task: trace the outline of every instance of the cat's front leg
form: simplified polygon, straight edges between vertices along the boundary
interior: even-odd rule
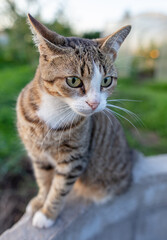
[[[53,178],[52,184],[51,186],[45,202],[42,208],[38,211],[36,213],[33,218],[33,226],[40,228],[47,228],[53,225],[56,219],[63,207],[65,198],[70,191],[73,185],[77,179],[81,174],[85,168],[86,164],[80,160],[77,164],[73,162],[73,163],[60,164],[55,171],[55,174]]]
[[[48,191],[49,193],[50,188],[54,173],[54,168],[50,165],[38,160],[39,161],[33,161],[33,167],[35,175],[35,176],[39,189],[37,196],[32,199],[27,206],[26,211],[27,213],[32,215],[41,208],[42,208],[47,197]]]

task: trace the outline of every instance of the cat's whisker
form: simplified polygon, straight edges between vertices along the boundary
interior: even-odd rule
[[[70,109],[70,108],[71,107],[67,106],[63,109],[63,107],[59,108],[63,110],[58,113],[62,114],[60,113],[65,113],[66,111]],[[43,144],[47,136],[51,131],[52,130],[54,129],[52,128],[48,130],[44,138],[41,146],[43,146]],[[46,125],[51,121],[53,117],[51,115],[49,118],[48,116],[48,120],[44,123],[46,123]],[[41,130],[42,126],[39,126],[40,125],[40,123],[38,124],[39,127],[40,128]],[[59,119],[57,123],[60,123],[58,122],[62,119]]]
[[[49,134],[53,129],[54,128],[49,128],[49,129],[46,134],[44,138],[43,139],[41,146],[41,148],[40,148],[41,150],[46,139]],[[57,123],[59,127],[59,123],[61,123],[61,120],[64,118],[60,118],[62,119],[59,119]],[[64,110],[63,113],[67,112],[70,108],[68,106],[68,109]],[[46,120],[46,124],[48,124],[48,122],[53,118],[50,118],[47,122]]]
[[[107,104],[111,104],[111,102],[117,102],[123,105],[124,107],[124,102],[143,102],[140,100],[126,99],[107,99]],[[143,122],[142,125],[144,126]],[[141,120],[141,122],[142,122],[142,121]]]
[[[53,116],[48,117],[48,120],[46,121],[46,125],[50,123],[49,122],[53,119]],[[67,112],[70,108],[69,107],[66,109],[61,111],[60,114],[63,114]],[[63,118],[61,118],[55,123],[59,125],[59,122],[61,122],[61,119]],[[64,117],[64,116],[63,115],[63,117]]]
[[[44,152],[42,151],[46,151],[44,149],[42,150],[42,148],[44,144],[45,140],[49,134],[49,132],[50,134],[53,129],[54,128],[52,128],[50,128],[47,132],[44,138],[43,139],[43,140],[40,147],[40,151]]]
[[[112,126],[113,126],[112,120],[110,118],[107,114],[108,112],[107,113],[106,109],[104,109],[103,112],[108,119]],[[106,111],[106,112],[105,113],[105,111]]]
[[[62,137],[66,126],[67,126],[67,122],[64,124],[64,125],[59,138],[58,146],[57,150],[58,148],[58,160],[59,158],[60,151],[59,150],[61,142]],[[68,119],[72,114],[71,110],[64,118],[63,121],[66,121],[66,119]]]
[[[108,99],[107,102],[111,102],[109,101],[114,102],[120,102],[122,101],[125,102],[123,101],[127,102],[125,101],[130,102],[143,102],[140,100],[126,99]]]
[[[65,106],[65,107],[56,108],[56,109],[60,115],[61,114],[65,112],[63,111],[70,109],[70,107],[69,106]],[[49,112],[48,110],[48,116],[51,114],[52,115],[52,111]],[[50,117],[52,118],[52,116]]]
[[[60,152],[59,150],[60,146],[62,137],[65,129],[67,125],[67,123],[66,123],[63,128],[60,135],[57,149],[58,153],[58,158],[59,160]],[[71,111],[66,117],[65,119],[66,119],[72,115]]]
[[[75,119],[75,116],[77,120],[78,119],[78,115],[76,116],[74,112],[73,115],[70,127],[69,134],[69,140],[70,138],[71,130],[73,123]]]
[[[59,114],[63,114],[69,111],[70,109],[70,107],[69,107],[65,109],[61,109],[63,110],[59,112]],[[51,119],[52,121],[53,116],[49,117],[51,118],[48,117],[48,121],[47,119],[46,123],[47,125],[50,121]],[[56,124],[60,124],[58,123],[60,122],[62,118],[60,118],[56,123]],[[64,116],[63,115],[63,117],[64,117]]]
[[[61,117],[57,123],[57,128],[64,127],[65,123],[66,125],[66,120],[69,116],[71,112],[70,108],[68,109],[62,113],[64,114],[65,112],[65,116],[62,116],[62,119]],[[61,125],[62,125],[62,126],[61,127]]]
[[[113,114],[122,118],[129,122],[136,130],[138,133],[138,130],[136,126],[128,119],[122,115],[115,111],[108,108],[107,107],[108,113],[109,111],[111,115],[113,112]]]
[[[136,120],[140,125],[144,126],[144,123],[142,121],[136,114],[129,110],[122,107],[110,104],[107,104],[107,106],[119,109],[119,110],[123,111],[128,114],[128,115]]]
[[[64,105],[66,106],[61,106],[58,108],[57,106],[56,109],[57,110],[69,109],[69,105]]]
[[[58,156],[58,160],[59,158],[59,152],[60,142],[62,141],[60,141],[64,131],[64,127],[65,125],[64,124],[65,120],[69,117],[70,113],[71,112],[68,113],[67,111],[67,115],[62,118],[59,120],[59,123],[57,127],[58,129],[61,125],[61,123],[63,127],[59,135],[57,148]]]

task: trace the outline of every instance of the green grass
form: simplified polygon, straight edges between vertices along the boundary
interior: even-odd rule
[[[26,84],[26,83],[32,79],[34,72],[33,67],[27,66],[4,66],[0,71],[0,174],[0,178],[4,178],[2,177],[9,172],[17,173],[22,171],[21,163],[20,160],[24,153],[24,148],[23,148],[17,135],[16,125],[16,121],[15,108],[17,97],[20,91]]]
[[[140,150],[147,155],[158,154],[167,152],[167,82],[161,82],[149,80],[144,82],[137,82],[131,79],[119,79],[117,88],[111,99],[114,98],[140,100],[142,102],[131,102],[117,103],[117,105],[124,107],[132,111],[138,115],[144,123],[145,127],[136,122],[135,119],[123,114],[126,117],[136,125],[138,132],[127,121],[123,120],[121,121],[126,133],[130,145]],[[22,157],[25,153],[21,144],[18,135],[17,137],[15,110],[16,100],[20,90],[34,77],[35,67],[23,65],[21,66],[4,66],[0,71],[0,174],[1,178],[9,172],[14,174],[23,171],[21,160]]]
[[[119,104],[119,106],[125,107],[138,115],[142,121],[144,126],[138,123],[135,119],[128,116],[124,114],[123,115],[132,121],[132,123],[136,126],[137,130],[133,127],[125,120],[122,121],[127,137],[129,141],[130,145],[140,150],[145,154],[148,155],[164,153],[167,153],[167,99],[167,81],[165,82],[149,80],[144,82],[137,82],[131,79],[119,79],[118,82],[118,87],[116,93],[112,98],[131,99],[135,100],[139,100],[139,102],[124,102],[124,106]]]

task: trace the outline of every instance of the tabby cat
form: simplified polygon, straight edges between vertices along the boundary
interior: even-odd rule
[[[40,23],[29,14],[28,15],[29,22],[34,36],[35,43],[38,47],[40,53],[39,64],[34,78],[21,92],[18,98],[17,105],[17,125],[19,134],[31,159],[35,175],[39,189],[38,195],[30,201],[27,207],[27,211],[33,215],[32,225],[36,227],[43,228],[50,227],[54,223],[62,208],[65,199],[73,186],[76,191],[87,199],[97,202],[102,202],[125,190],[129,185],[131,181],[132,163],[131,151],[128,146],[121,126],[114,116],[110,115],[106,116],[105,112],[107,101],[117,83],[117,72],[113,63],[114,63],[118,50],[130,31],[131,27],[126,26],[110,36],[103,38],[91,40],[74,37],[64,37],[50,30]]]

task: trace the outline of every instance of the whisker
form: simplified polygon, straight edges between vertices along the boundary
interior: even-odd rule
[[[113,113],[113,114],[122,118],[129,122],[135,129],[139,134],[138,130],[134,124],[128,119],[122,115],[115,111],[108,108],[106,109],[111,113],[109,114]]]
[[[57,110],[59,114],[64,113],[64,111],[69,110],[67,109],[71,109],[69,107],[65,107],[63,108],[59,108],[57,109],[56,107],[56,111]],[[52,110],[47,112],[48,116],[49,117],[53,118],[52,117]],[[51,116],[50,117],[50,115],[51,115]]]
[[[135,119],[138,123],[144,127],[145,127],[143,122],[142,121],[136,114],[129,110],[122,107],[110,104],[107,104],[107,106],[119,109],[125,112],[131,117]]]
[[[72,130],[72,125],[75,119],[75,116],[78,120],[78,115],[76,116],[74,112],[72,118],[72,119],[69,132],[69,138],[70,140],[71,128]]]
[[[62,126],[63,128],[66,123],[66,121],[65,121],[71,114],[70,108],[66,111],[64,111],[64,114],[66,112],[66,115],[64,116],[61,117],[63,118],[60,118],[58,122],[59,124],[58,123],[57,128],[58,128],[62,125],[60,124],[64,125]]]
[[[110,117],[106,114],[108,113],[106,109],[104,109],[103,112],[110,122],[113,127],[112,119],[111,121]],[[105,111],[106,111],[106,112],[105,113]]]
[[[123,101],[132,102],[130,101],[135,102],[142,102],[142,100],[138,100],[124,99],[110,99],[106,101],[110,101],[115,102]]]
[[[60,146],[62,137],[66,126],[67,126],[67,122],[66,122],[63,127],[62,132],[61,130],[61,134],[59,138],[58,146],[57,150],[58,148],[58,160],[59,158],[60,153],[59,150]],[[66,121],[64,120],[68,119],[68,117],[69,117],[73,114],[71,111],[64,117],[63,121]]]
[[[43,153],[44,149],[42,149],[42,148],[44,144],[45,140],[49,134],[53,129],[54,128],[49,128],[49,129],[44,137],[40,147],[40,149]]]
[[[53,129],[54,128],[49,128],[49,129],[45,135],[42,142],[40,149],[41,151],[44,144],[45,140],[49,134]],[[63,118],[60,118],[57,123],[60,123],[61,123]],[[53,118],[49,118],[49,120],[45,122],[46,126],[48,123],[48,122]],[[63,113],[67,112],[69,109],[69,108],[65,110],[64,109]],[[59,126],[60,124],[57,125]],[[63,117],[64,117],[64,116],[63,115]]]

